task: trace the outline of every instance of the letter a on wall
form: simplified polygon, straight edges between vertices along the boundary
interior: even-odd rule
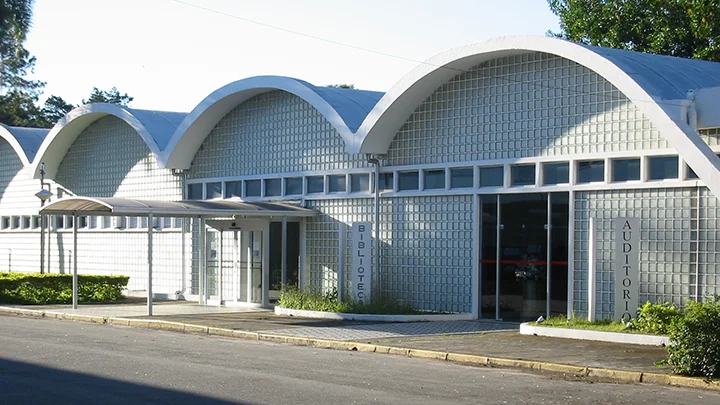
[[[352,300],[369,303],[371,295],[371,266],[372,262],[371,251],[372,242],[371,223],[367,222],[361,222],[352,224],[352,239],[351,243],[352,265]]]

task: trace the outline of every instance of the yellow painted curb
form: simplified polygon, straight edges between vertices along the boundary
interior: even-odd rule
[[[350,350],[357,345],[351,342],[339,341],[323,339],[310,339],[309,342],[312,346],[319,348],[335,349],[342,350]]]
[[[715,380],[709,381],[699,377],[690,377],[674,375],[670,375],[669,378],[670,385],[677,386],[694,388],[707,389],[718,391],[720,391],[720,381]]]
[[[220,328],[214,327],[209,327],[208,330],[208,334],[211,335],[227,337],[233,337],[233,331],[229,329]]]
[[[287,343],[287,336],[282,335],[264,334],[258,334],[258,340],[273,342],[280,343]]]
[[[184,331],[185,325],[181,323],[173,322],[163,322],[159,324],[159,325],[161,329],[166,330],[173,331],[182,332]]]
[[[189,333],[208,334],[208,328],[207,326],[188,324],[184,324],[184,332]]]
[[[148,328],[150,323],[146,320],[128,319],[127,322],[128,322],[128,326],[135,327],[141,327]]]
[[[583,376],[587,375],[588,371],[586,367],[570,365],[552,363],[538,362],[539,368],[541,371],[577,375]]]
[[[108,322],[109,324],[125,326],[129,326],[129,321],[128,319],[118,318],[108,318]]]
[[[234,330],[233,333],[233,337],[251,340],[259,340],[259,334],[255,332],[250,332],[239,330]]]
[[[617,381],[632,383],[637,383],[641,382],[642,376],[642,372],[630,371],[616,370],[606,369],[592,368],[588,368],[588,377],[608,378]]]
[[[446,361],[462,363],[474,365],[478,365],[487,366],[488,364],[488,358],[484,356],[472,355],[453,353],[448,353]]]
[[[650,384],[661,385],[670,385],[670,374],[648,373],[643,373],[641,377],[641,382]]]
[[[288,336],[286,340],[286,344],[287,343],[300,346],[307,346],[311,343],[309,339],[304,337]]]
[[[432,359],[443,360],[447,360],[448,353],[428,350],[408,349],[408,356],[412,357]]]
[[[540,370],[540,366],[538,362],[523,360],[516,359],[496,358],[488,357],[488,362],[486,363],[490,366],[506,367],[519,368],[524,368],[536,370]]]
[[[349,350],[356,350],[362,352],[376,352],[377,348],[378,347],[372,344],[356,343],[352,345],[355,346]]]

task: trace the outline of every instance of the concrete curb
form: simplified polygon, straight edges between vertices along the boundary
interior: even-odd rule
[[[670,344],[670,339],[666,336],[651,335],[631,333],[609,332],[566,328],[539,326],[534,325],[530,322],[520,324],[520,333],[524,335],[530,335],[587,340],[631,344],[661,346],[666,346]]]
[[[301,317],[322,319],[345,320],[367,321],[388,322],[410,322],[433,321],[448,321],[473,320],[472,314],[468,313],[442,314],[434,314],[430,313],[426,314],[408,315],[391,315],[361,314],[330,312],[292,309],[275,306],[274,311],[275,315]]]
[[[565,374],[583,378],[597,378],[618,383],[642,383],[720,391],[720,380],[708,381],[702,378],[623,370],[617,370],[517,359],[499,358],[475,355],[378,345],[354,342],[291,336],[267,333],[260,333],[157,320],[91,316],[8,307],[0,307],[0,312],[22,316],[54,319],[155,329],[186,333],[203,334],[249,340],[263,341],[327,349],[369,352],[446,361],[474,366],[513,368],[519,368],[542,372]]]

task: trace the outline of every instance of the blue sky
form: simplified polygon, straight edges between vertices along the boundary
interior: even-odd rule
[[[199,9],[174,0],[36,0],[33,26],[25,47],[37,58],[35,77],[47,82],[43,98],[54,93],[75,104],[88,95],[94,86],[107,89],[114,86],[135,97],[131,107],[175,111],[189,111],[215,89],[233,81],[257,75],[281,75],[295,77],[320,85],[350,83],[361,89],[386,91],[420,62],[453,47],[499,36],[525,34],[544,35],[547,30],[558,31],[558,19],[550,12],[545,0],[372,0],[354,1],[332,0],[180,0],[223,13],[350,45],[400,57],[396,58],[317,40]]]

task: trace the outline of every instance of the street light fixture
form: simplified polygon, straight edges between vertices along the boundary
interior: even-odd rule
[[[39,199],[41,203],[41,207],[43,207],[46,201],[50,200],[53,194],[50,190],[50,185],[48,184],[48,189],[45,188],[46,184],[44,181],[45,169],[45,165],[43,161],[40,166],[41,184],[41,190],[34,195]],[[44,237],[45,219],[45,215],[40,215],[40,273],[43,274],[44,272],[44,258],[45,248],[44,243],[45,239]]]

